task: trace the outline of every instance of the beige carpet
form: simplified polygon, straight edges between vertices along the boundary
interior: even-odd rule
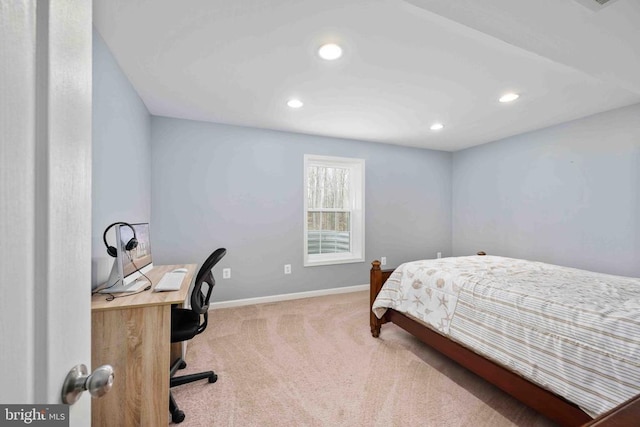
[[[203,381],[173,388],[174,396],[187,417],[181,426],[512,426],[552,426],[549,421],[469,372],[430,349],[394,325],[384,325],[379,339],[371,338],[368,320],[368,291],[211,311],[208,329],[189,343],[185,373],[212,369],[220,376],[214,385]]]

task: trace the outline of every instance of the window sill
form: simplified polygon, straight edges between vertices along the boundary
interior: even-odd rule
[[[355,263],[364,262],[364,258],[360,257],[350,257],[348,258],[339,258],[316,260],[305,260],[304,267],[325,266],[330,265],[334,265],[351,263]]]

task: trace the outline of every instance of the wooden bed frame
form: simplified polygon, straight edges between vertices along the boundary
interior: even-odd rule
[[[405,315],[389,308],[381,320],[370,311],[370,324],[373,337],[379,337],[382,324],[389,322],[393,323],[415,336],[420,340],[504,391],[523,403],[563,426],[640,426],[640,396],[635,398],[594,419],[584,412],[579,407],[563,398],[531,382],[503,367],[479,355]],[[370,273],[370,309],[382,286],[394,270],[380,270],[380,261],[374,260]],[[486,255],[483,251],[477,255]]]

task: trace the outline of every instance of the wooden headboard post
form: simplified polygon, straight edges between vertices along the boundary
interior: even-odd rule
[[[381,263],[377,259],[372,262],[372,267],[370,271],[370,322],[371,332],[373,337],[379,337],[381,327],[382,323],[381,319],[378,319],[372,311],[372,308],[374,301],[382,287],[383,280],[382,279],[382,271],[380,267]]]
[[[383,285],[394,270],[381,270],[380,265],[382,264],[377,259],[372,262],[372,267],[370,271],[370,322],[371,332],[373,337],[379,337],[381,325],[387,322],[386,318],[378,319],[371,310],[374,302]]]

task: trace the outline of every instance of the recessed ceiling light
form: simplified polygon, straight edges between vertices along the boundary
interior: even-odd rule
[[[297,109],[302,107],[304,105],[303,102],[298,99],[290,99],[287,103],[287,105],[291,108]]]
[[[320,47],[318,51],[318,55],[323,59],[328,60],[334,60],[340,58],[342,54],[342,49],[339,45],[330,43],[332,44],[326,44]]]
[[[444,125],[441,123],[435,123],[430,126],[430,129],[434,131],[440,130],[444,128]]]
[[[513,93],[508,93],[499,98],[499,102],[504,103],[512,102],[513,101],[519,98],[519,94]]]

